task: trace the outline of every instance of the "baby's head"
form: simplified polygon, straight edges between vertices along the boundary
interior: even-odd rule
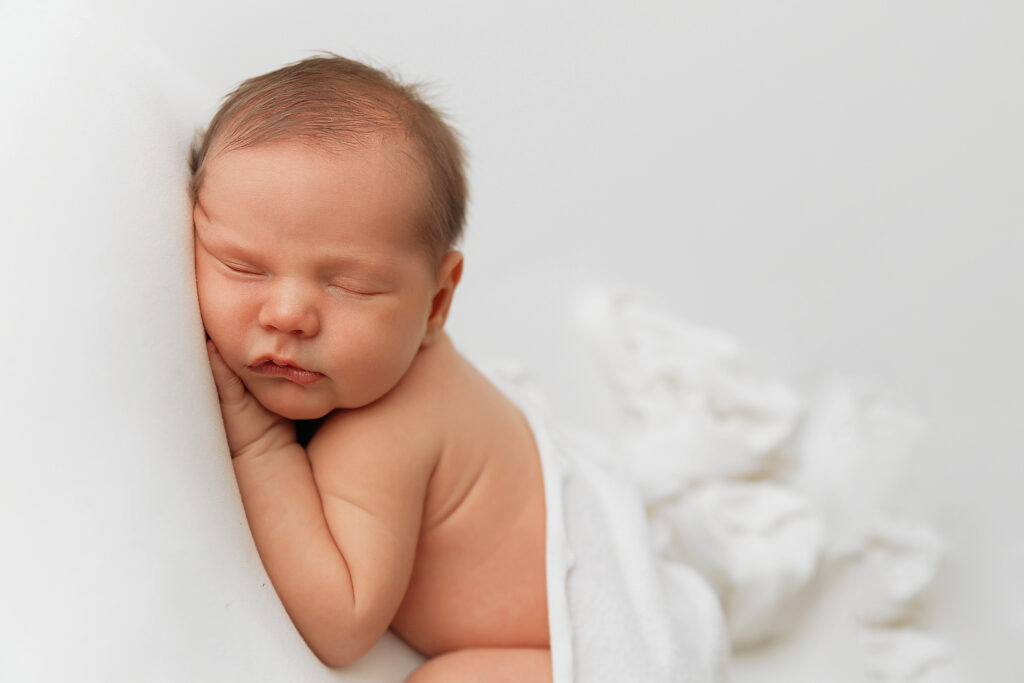
[[[467,195],[461,148],[453,131],[412,89],[367,66],[335,56],[308,59],[244,82],[224,103],[194,147],[191,159],[196,251],[196,275],[203,323],[224,359],[262,404],[289,419],[319,418],[334,409],[366,406],[393,390],[411,366],[418,352],[439,338],[461,270],[463,257],[453,249],[462,231]]]
[[[416,87],[403,84],[387,74],[359,62],[328,54],[309,58],[245,81],[227,97],[207,128],[193,143],[190,156],[191,178],[189,190],[193,203],[199,200],[209,163],[219,154],[273,142],[289,141],[336,153],[386,144],[402,145],[429,182],[423,225],[419,226],[424,247],[436,260],[457,245],[463,230],[468,195],[463,152],[457,136],[437,111],[423,100]]]

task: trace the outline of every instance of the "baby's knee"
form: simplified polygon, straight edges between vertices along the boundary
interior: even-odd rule
[[[541,683],[549,683],[552,679],[552,672],[550,650],[526,648],[491,648],[458,650],[440,655],[425,662],[406,679],[406,683],[521,683],[525,681]]]

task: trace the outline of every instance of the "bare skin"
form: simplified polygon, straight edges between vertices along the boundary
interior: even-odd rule
[[[287,611],[312,650],[328,665],[340,666],[358,659],[389,628],[431,659],[413,674],[410,681],[551,680],[545,580],[545,509],[539,456],[523,414],[458,353],[443,327],[462,268],[462,255],[451,251],[438,264],[424,254],[413,230],[423,206],[423,179],[396,142],[341,156],[289,142],[221,154],[210,163],[195,211],[197,281],[211,361],[242,499],[260,556]],[[292,419],[328,416],[306,450],[297,443]]]

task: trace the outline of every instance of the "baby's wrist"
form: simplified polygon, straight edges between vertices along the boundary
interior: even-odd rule
[[[237,449],[232,449],[231,456],[232,460],[246,459],[251,460],[271,458],[275,457],[278,453],[287,452],[295,448],[304,451],[296,438],[295,429],[291,422],[283,420],[273,425],[257,439]]]

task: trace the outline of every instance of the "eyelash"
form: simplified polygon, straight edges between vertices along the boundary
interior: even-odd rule
[[[341,290],[347,294],[359,297],[366,298],[373,296],[373,292],[367,292],[361,291],[335,283],[329,283],[327,287]]]
[[[224,263],[225,267],[231,271],[243,275],[256,276],[263,274],[254,269],[246,266],[235,265],[225,262]]]

